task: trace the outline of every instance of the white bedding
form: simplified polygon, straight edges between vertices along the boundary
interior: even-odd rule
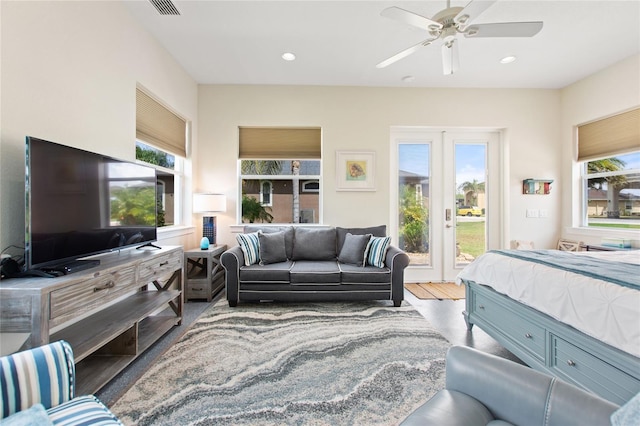
[[[640,291],[630,288],[544,265],[494,253],[487,252],[463,269],[456,278],[458,285],[463,280],[469,280],[479,284],[490,286],[498,292],[544,313],[614,347],[618,348],[640,358]],[[617,252],[575,252],[576,256],[591,256],[639,265],[638,272],[640,276],[640,251]]]

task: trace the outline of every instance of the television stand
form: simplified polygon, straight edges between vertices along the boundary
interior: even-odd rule
[[[138,247],[135,248],[137,249],[141,249],[146,247],[157,248],[155,249],[160,249],[162,248],[150,242],[147,243],[142,245]]]
[[[12,349],[19,350],[36,347],[58,340],[66,340],[72,345],[76,366],[76,394],[80,395],[94,393],[137,358],[164,334],[182,321],[183,298],[183,249],[175,246],[154,250],[128,250],[102,256],[100,265],[88,271],[51,278],[3,279],[0,283],[0,334],[3,346],[7,338],[20,342]]]
[[[77,260],[67,263],[60,265],[55,266],[48,268],[44,268],[43,271],[48,273],[53,272],[59,272],[65,275],[77,272],[96,267],[100,265],[100,259],[88,259],[86,260]]]

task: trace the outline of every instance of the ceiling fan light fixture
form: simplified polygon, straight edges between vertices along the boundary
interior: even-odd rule
[[[282,59],[286,61],[293,61],[296,59],[296,55],[294,53],[288,52],[286,52],[281,55]]]
[[[516,61],[517,58],[514,56],[506,56],[501,59],[500,58],[500,63],[503,64],[508,64],[513,62]]]

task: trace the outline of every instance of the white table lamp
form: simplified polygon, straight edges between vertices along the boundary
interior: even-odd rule
[[[226,212],[226,197],[224,194],[206,193],[193,193],[193,209],[194,213],[207,213]],[[216,220],[215,216],[203,216],[203,237],[201,243],[201,249],[206,250],[210,244],[216,245]]]

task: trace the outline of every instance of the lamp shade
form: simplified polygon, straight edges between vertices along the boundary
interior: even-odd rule
[[[226,197],[224,194],[202,193],[195,193],[193,196],[193,209],[194,213],[215,212],[222,212],[226,211]]]

